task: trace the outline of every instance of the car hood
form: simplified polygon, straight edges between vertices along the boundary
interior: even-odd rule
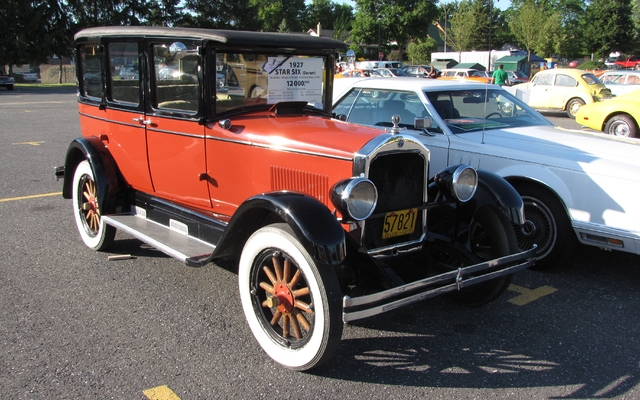
[[[345,159],[352,159],[355,153],[361,150],[364,145],[374,138],[380,135],[381,130],[343,122],[339,120],[316,116],[276,116],[267,112],[261,112],[230,118],[234,127],[230,132],[234,139],[248,142],[255,146],[280,148],[284,150],[297,151]],[[239,134],[233,133],[238,130]],[[298,128],[304,126],[303,130]]]
[[[622,178],[640,182],[640,141],[632,139],[612,137],[599,133],[565,129],[558,127],[537,126],[531,127],[487,130],[484,135],[480,132],[464,133],[457,136],[463,139],[494,146],[496,155],[537,164],[552,166],[577,171],[583,171],[600,175]]]

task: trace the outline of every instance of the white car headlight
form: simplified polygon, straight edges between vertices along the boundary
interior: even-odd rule
[[[378,196],[376,187],[371,181],[365,178],[360,177],[356,178],[350,178],[339,182],[332,188],[331,197],[333,203],[342,215],[344,220],[363,220],[369,217],[373,212],[377,203]]]
[[[474,196],[478,182],[478,177],[475,169],[465,164],[446,168],[437,173],[434,178],[435,182],[440,189],[461,202],[467,202]]]

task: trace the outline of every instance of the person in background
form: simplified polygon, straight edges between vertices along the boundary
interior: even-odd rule
[[[503,68],[504,68],[503,64],[499,64],[497,70],[493,72],[491,80],[491,83],[494,84],[501,86],[505,86],[505,85],[509,86],[510,84],[508,80],[508,76],[506,72],[505,72]]]

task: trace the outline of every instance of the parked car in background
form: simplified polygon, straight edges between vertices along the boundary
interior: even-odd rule
[[[14,89],[15,79],[11,76],[7,75],[4,71],[5,70],[0,70],[0,86],[4,87],[8,90],[12,90]]]
[[[519,70],[515,70],[517,71],[506,71],[508,76],[508,79],[511,85],[514,85],[522,83],[526,83],[530,81],[529,77],[523,72]]]
[[[399,68],[381,68],[376,70],[381,76],[386,77],[409,76],[403,69]]]
[[[574,118],[581,106],[611,98],[611,91],[592,73],[577,69],[555,68],[538,72],[530,82],[512,86],[509,90],[533,108],[542,111],[565,111],[570,118]]]
[[[606,58],[604,61],[605,66],[609,69],[613,69],[617,67],[616,66],[617,57],[608,57],[610,58]]]
[[[344,78],[363,77],[378,76],[382,76],[377,70],[355,69],[350,69],[334,75],[335,78]]]
[[[536,266],[544,267],[556,265],[571,255],[577,241],[602,248],[640,254],[640,143],[593,133],[558,128],[502,87],[468,82],[438,80],[418,83],[411,79],[399,78],[393,80],[372,78],[351,82],[340,82],[334,93],[334,114],[344,120],[388,131],[393,126],[392,115],[399,115],[401,132],[416,135],[431,151],[431,165],[437,170],[460,162],[498,174],[513,185],[524,199],[526,224],[515,232],[520,246],[526,248],[535,243],[538,247]]]
[[[139,68],[137,65],[127,64],[128,65],[123,65],[120,67],[119,76],[121,80],[138,79],[139,77]]]
[[[640,56],[630,56],[628,57],[618,57],[615,62],[615,64],[616,68],[621,69],[631,69],[640,70]]]
[[[242,311],[257,342],[273,360],[293,370],[308,370],[326,362],[339,346],[344,323],[366,318],[444,293],[470,306],[494,300],[507,289],[515,272],[532,266],[535,248],[519,251],[512,225],[524,224],[522,198],[501,177],[459,163],[437,172],[430,164],[430,151],[414,136],[399,132],[385,133],[331,117],[334,58],[344,44],[333,39],[294,34],[138,26],[86,28],[75,35],[78,78],[78,107],[82,136],[70,142],[63,166],[56,168],[56,177],[63,178],[62,196],[71,200],[70,214],[86,247],[102,251],[114,242],[116,228],[192,266],[202,266],[212,261],[238,272],[238,309],[220,311],[219,318]],[[140,59],[139,79],[113,80],[118,61]],[[158,75],[165,64],[178,72],[179,79],[161,79]],[[82,75],[97,72],[102,76],[97,85]]]
[[[39,77],[37,72],[32,70],[28,72],[18,72],[14,73],[14,76],[17,82],[32,83],[34,83],[38,81]]]
[[[408,75],[412,77],[425,78],[435,78],[438,76],[440,71],[436,68],[432,66],[428,65],[409,65],[411,66],[406,66],[401,69]]]
[[[476,69],[457,69],[453,68],[451,69],[443,69],[440,74],[439,79],[463,79],[467,80],[480,82],[485,83],[491,83],[491,77],[480,71]]]
[[[579,110],[576,117],[576,122],[587,127],[604,132],[609,135],[636,138],[640,138],[639,124],[640,120],[640,87],[636,86],[636,90],[632,92],[627,93],[606,101],[586,105]]]
[[[640,89],[640,71],[617,70],[613,71],[605,71],[599,78],[606,87],[610,89],[613,95],[618,96]]]

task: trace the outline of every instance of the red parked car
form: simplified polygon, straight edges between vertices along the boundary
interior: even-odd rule
[[[619,56],[615,63],[616,68],[621,69],[631,69],[640,70],[640,56],[632,56],[630,57],[625,57],[627,58],[620,57]]]
[[[70,144],[63,167],[56,168],[56,177],[64,179],[63,196],[71,200],[73,215],[82,241],[93,250],[104,250],[113,244],[117,228],[188,264],[198,267],[212,261],[237,268],[240,303],[255,339],[271,358],[290,369],[306,370],[324,363],[339,346],[344,322],[366,318],[444,293],[466,304],[481,304],[497,298],[508,286],[514,273],[532,265],[535,249],[518,250],[513,224],[523,225],[523,202],[517,192],[499,176],[461,164],[442,169],[429,179],[430,152],[417,137],[399,131],[397,114],[389,119],[394,128],[386,132],[345,122],[331,115],[335,57],[344,45],[336,40],[305,35],[159,27],[95,27],[76,34],[78,104],[82,136]],[[126,64],[138,72],[122,80],[117,72]],[[417,118],[415,122],[426,126],[426,120]]]

